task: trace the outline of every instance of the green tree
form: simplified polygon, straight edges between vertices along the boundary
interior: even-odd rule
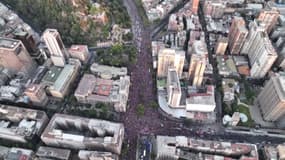
[[[136,109],[137,111],[137,115],[139,116],[143,116],[145,112],[145,108],[143,104],[139,104]]]

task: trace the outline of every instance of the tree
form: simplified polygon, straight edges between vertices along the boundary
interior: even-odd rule
[[[158,106],[157,102],[153,101],[149,104],[150,106],[151,107],[155,109],[158,108],[159,104]]]
[[[136,109],[137,111],[137,115],[139,116],[143,116],[145,112],[145,109],[143,104],[139,104]]]

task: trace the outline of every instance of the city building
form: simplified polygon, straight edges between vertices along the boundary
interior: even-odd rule
[[[88,59],[89,61],[90,56],[89,49],[88,51],[88,46],[86,45],[72,45],[69,49],[68,51],[70,55],[70,57],[78,59],[83,63],[87,63]]]
[[[20,148],[16,148],[12,147],[14,148],[10,148],[7,155],[4,158],[4,160],[32,160],[34,157],[34,152],[31,150]]]
[[[170,67],[174,67],[177,71],[179,78],[180,76],[181,78],[184,65],[185,57],[185,53],[183,50],[167,49],[166,48],[161,50],[160,50],[158,54],[158,61],[157,76],[160,77],[166,77],[168,72],[168,68]]]
[[[117,79],[124,76],[127,76],[127,68],[125,67],[118,67],[103,65],[101,65],[97,63],[93,63],[90,68],[91,72],[95,75],[104,79]]]
[[[25,89],[24,93],[29,99],[32,103],[33,105],[40,106],[45,106],[47,104],[48,100],[44,86],[40,84],[31,84]]]
[[[241,17],[239,17],[235,16],[232,20],[232,25],[231,23],[229,34],[229,40],[228,45],[230,54],[239,54],[242,47],[246,39],[248,32],[247,28],[246,28],[244,19]]]
[[[226,51],[228,44],[228,38],[226,37],[220,37],[217,42],[215,48],[215,54],[218,55],[224,55]]]
[[[192,4],[191,8],[192,12],[197,15],[198,13],[199,5],[199,1],[201,0],[192,0],[192,2],[191,6]]]
[[[9,149],[8,147],[0,146],[0,159],[4,160],[4,158],[8,155]]]
[[[163,136],[157,135],[155,143],[154,148],[156,155],[156,159],[158,160],[173,159],[171,160],[186,159],[196,160],[201,159],[235,159],[235,157],[240,157],[239,160],[258,160],[259,158],[257,149],[256,145],[252,144],[242,143],[235,143],[220,141],[213,141],[188,138],[189,137],[179,136],[173,137],[167,136]]]
[[[32,74],[35,69],[36,69],[36,65],[29,54],[22,42],[18,40],[0,37],[0,65],[14,72],[14,73],[21,72],[26,72],[24,73]]]
[[[64,98],[64,97],[69,91],[69,87],[70,89],[71,85],[75,79],[78,74],[79,70],[79,64],[77,65],[67,64],[62,68],[63,67],[52,66],[48,72],[45,75],[42,80],[42,84],[45,86],[48,86],[47,89],[50,94],[54,97],[60,98]]]
[[[217,61],[217,65],[218,69],[220,75],[227,77],[228,76],[233,76],[238,77],[239,75],[234,61],[232,56],[216,56]]]
[[[95,149],[111,152],[116,154],[120,154],[123,140],[124,136],[124,128],[123,124],[119,123],[115,123],[103,120],[93,119],[84,118],[75,116],[60,114],[55,114],[50,121],[48,125],[41,136],[42,141],[46,144],[51,146],[67,148],[78,149],[92,149],[97,150]]]
[[[178,15],[179,14],[171,14],[169,18],[168,27],[168,31],[171,31],[175,32],[180,31],[184,29],[183,17]]]
[[[182,93],[181,92],[181,88],[179,78],[177,73],[175,69],[174,68],[170,68],[168,69],[167,84],[168,105],[170,105],[172,107],[179,107]]]
[[[264,158],[267,160],[285,160],[285,146],[284,144],[280,144],[276,146],[270,145],[266,145],[264,146],[262,151],[263,151]]]
[[[114,109],[118,112],[126,112],[127,107],[127,103],[129,91],[130,81],[130,77],[128,76],[123,76],[116,80],[98,78],[91,74],[84,74],[74,94],[74,95],[78,101],[82,103],[95,104],[99,102],[114,104]]]
[[[119,160],[118,155],[114,154],[110,152],[106,152],[94,151],[81,150],[78,152],[78,156],[80,160]]]
[[[249,54],[249,53],[251,49],[252,48],[256,46],[258,44],[254,44],[256,43],[255,39],[258,38],[257,36],[259,32],[263,32],[266,31],[265,24],[260,21],[256,20],[252,21],[251,21],[249,25],[249,32],[246,39],[241,51],[241,54]]]
[[[260,21],[264,23],[265,23],[265,27],[267,31],[268,34],[271,33],[272,29],[274,28],[278,21],[279,13],[278,9],[275,7],[274,6],[274,2],[270,1],[268,1],[264,8],[260,13],[257,18]]]
[[[66,50],[59,33],[56,29],[46,29],[44,32],[42,37],[47,47],[49,52],[50,52],[50,56],[52,61],[55,66],[64,67],[64,66],[66,63],[69,56],[68,52]]]
[[[220,18],[222,18],[224,14],[226,7],[226,2],[225,2],[222,0],[206,0],[204,3],[203,9],[204,13],[205,16],[209,16],[215,19]]]
[[[30,140],[35,136],[40,136],[44,128],[48,122],[48,118],[45,112],[29,109],[20,108],[6,105],[1,105],[0,108],[0,120],[1,118],[0,125],[0,137],[5,140],[10,140],[25,143]]]
[[[0,24],[1,28],[0,37],[4,37],[12,39],[16,39],[21,41],[27,50],[31,57],[37,61],[37,60],[41,59],[41,55],[38,54],[38,50],[37,45],[39,44],[40,40],[38,33],[33,30],[33,28],[27,24],[12,10],[11,11],[11,7],[8,8],[8,7],[1,3],[0,4]]]
[[[193,86],[201,86],[203,79],[205,68],[206,68],[207,58],[208,53],[206,43],[202,41],[195,41],[193,44],[191,52],[191,56],[190,61],[189,70],[188,72],[190,80]]]
[[[71,150],[66,149],[56,148],[50,147],[40,146],[37,151],[36,154],[37,158],[35,159],[42,160],[50,160],[54,159],[59,160],[69,160],[71,157]]]
[[[259,106],[261,110],[262,115],[264,119],[264,120],[269,121],[275,122],[282,118],[285,114],[285,76],[282,74],[271,78],[266,84],[259,95],[258,94],[257,101]]]
[[[196,90],[194,93],[191,93],[192,91],[189,93],[186,99],[186,110],[189,112],[212,112],[214,111],[216,106],[215,99],[214,90],[214,86],[210,85],[209,85],[207,86],[206,87],[206,92],[201,93]],[[190,90],[193,90],[193,88],[190,88]]]
[[[252,41],[252,45],[250,47],[248,51],[248,55],[251,67],[250,74],[251,77],[254,78],[263,78],[271,68],[273,64],[277,58],[277,54],[266,32],[259,32],[256,34],[256,38]]]

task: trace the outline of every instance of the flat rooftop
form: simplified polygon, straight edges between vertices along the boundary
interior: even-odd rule
[[[54,83],[58,78],[63,69],[64,68],[60,67],[52,66],[49,71],[44,75],[46,76],[44,76],[42,81],[50,83]]]
[[[20,41],[18,40],[12,39],[1,37],[0,38],[0,48],[5,48],[12,49],[19,45],[20,43]]]
[[[85,52],[87,48],[88,51],[88,46],[86,45],[73,45],[69,48],[69,52]]]
[[[97,74],[103,78],[105,79],[109,79],[119,76],[123,76],[127,75],[127,68],[125,67],[120,67],[122,68],[110,66],[105,65],[101,65],[97,63],[93,63],[90,68],[90,69],[92,73]]]
[[[192,153],[211,154],[212,156],[213,157],[217,155],[221,156],[221,158],[232,157],[243,157],[243,159],[258,160],[258,154],[256,145],[252,144],[240,143],[235,143],[220,141],[213,141],[198,139],[194,139],[183,136],[169,137],[171,136],[157,136],[156,140],[157,148],[157,155],[164,157],[167,156],[179,158],[178,157],[182,156],[178,154],[182,151],[186,153]]]
[[[120,123],[116,123],[104,120],[96,119],[91,119],[82,117],[63,114],[55,114],[51,119],[48,125],[41,136],[42,141],[48,145],[54,146],[58,146],[61,144],[68,148],[79,149],[104,149],[104,150],[119,154],[121,149],[122,144],[124,135],[124,126]]]
[[[71,151],[67,149],[65,149],[49,147],[40,146],[37,151],[36,154],[37,156],[45,158],[55,158],[59,160],[68,160],[71,154]]]

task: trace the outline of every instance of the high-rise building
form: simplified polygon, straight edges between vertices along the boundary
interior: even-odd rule
[[[265,25],[265,23],[263,23],[257,20],[253,20],[255,21],[250,22],[249,27],[249,34],[248,32],[247,38],[242,48],[241,53],[242,54],[248,54],[251,48],[254,47],[255,44],[254,43],[256,38],[258,38],[257,35],[260,32],[264,32],[266,30]]]
[[[205,1],[203,8],[204,14],[205,16],[209,16],[213,18],[223,18],[221,17],[225,14],[224,13],[226,7],[226,3],[222,0],[209,0]]]
[[[256,38],[252,41],[252,44],[249,49],[248,54],[249,60],[251,65],[250,76],[253,78],[263,78],[267,73],[270,69],[273,64],[277,58],[277,54],[266,32],[259,32],[256,34]]]
[[[269,121],[278,121],[281,117],[285,116],[285,75],[280,75],[273,77],[268,81],[263,89],[259,95],[258,94],[257,100],[261,110],[264,120]]]
[[[220,37],[218,40],[218,41],[215,48],[215,54],[218,55],[224,55],[228,45],[228,38],[226,37]]]
[[[179,77],[183,76],[182,75],[183,68],[185,59],[185,52],[181,50],[168,49],[164,48],[159,51],[158,58],[158,63],[157,76],[160,77],[167,77],[168,69],[169,67],[173,67],[175,68],[177,72]]]
[[[200,41],[196,41],[193,43],[192,50],[190,63],[189,70],[189,75],[190,81],[191,81],[193,86],[201,86],[205,69],[206,68],[207,60],[207,53],[208,55],[207,48],[205,42]]]
[[[8,69],[12,71],[17,72],[21,71],[27,73],[31,73],[36,69],[36,65],[34,61],[33,61],[25,47],[21,41],[19,40],[12,39],[0,37],[0,65],[1,65]]]
[[[243,18],[241,17],[234,17],[232,21],[232,22],[229,33],[229,50],[231,54],[239,54],[243,44],[245,40],[248,33],[248,31],[245,26],[245,22]]]
[[[201,0],[192,0],[192,12],[197,15],[199,6],[199,1]]]
[[[270,33],[275,25],[276,25],[278,21],[279,13],[278,9],[275,7],[274,6],[274,2],[270,1],[266,4],[265,8],[264,8],[260,13],[257,18],[260,21],[264,23],[265,23],[265,27],[267,31],[267,33]]]
[[[168,101],[168,104],[172,107],[179,107],[182,93],[181,94],[181,89],[180,82],[178,76],[178,75],[175,68],[170,68],[168,69],[167,84]]]
[[[56,29],[46,29],[44,33],[43,34],[43,38],[46,44],[51,56],[51,59],[55,66],[58,66],[63,67],[66,63],[68,56],[69,56],[68,53],[65,48],[59,33]]]

